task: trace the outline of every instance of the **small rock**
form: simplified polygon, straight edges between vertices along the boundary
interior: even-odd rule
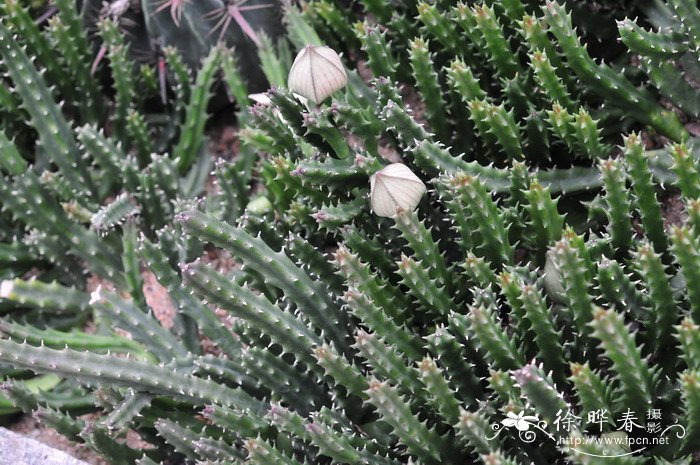
[[[691,135],[696,136],[700,136],[700,123],[698,122],[690,122],[685,125],[685,127]]]
[[[0,429],[0,465],[88,465],[87,463],[74,458],[67,454],[45,445],[39,442],[14,433],[1,427]]]

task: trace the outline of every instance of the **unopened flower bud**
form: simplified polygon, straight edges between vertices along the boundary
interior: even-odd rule
[[[417,206],[426,191],[426,186],[405,164],[396,163],[387,166],[373,174],[370,179],[371,191],[371,205],[373,210],[378,216],[387,217],[392,217],[400,211],[413,211]]]
[[[315,103],[319,103],[338,90],[346,86],[348,81],[345,69],[337,53],[329,47],[321,46],[307,45],[297,55],[291,68],[288,78],[288,86],[291,91]]]
[[[9,299],[13,291],[14,285],[14,281],[12,280],[2,280],[4,281],[0,281],[0,299]]]

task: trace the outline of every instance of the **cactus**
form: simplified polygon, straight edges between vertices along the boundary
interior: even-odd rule
[[[183,64],[194,71],[217,43],[222,43],[225,47],[234,49],[239,62],[247,68],[246,84],[256,91],[263,91],[265,77],[261,69],[257,51],[262,35],[267,35],[275,41],[285,32],[281,20],[281,7],[254,0],[246,2],[229,2],[225,0],[208,0],[200,2],[181,0],[145,1],[126,4],[115,2],[104,3],[88,0],[83,4],[82,18],[89,30],[105,19],[114,20],[124,31],[124,37],[128,44],[130,56],[134,59],[155,68],[159,80],[169,79],[165,71],[176,73],[175,69],[159,68],[163,50],[171,47],[181,55]]]
[[[15,116],[0,113],[0,171],[0,378],[5,379],[0,414],[25,410],[114,463],[380,464],[598,463],[600,456],[618,463],[687,463],[697,454],[700,352],[700,236],[698,148],[664,98],[693,118],[692,60],[698,49],[695,5],[683,0],[668,1],[668,16],[650,17],[651,31],[627,19],[618,23],[622,43],[639,56],[640,68],[622,73],[615,67],[629,59],[621,45],[613,66],[600,62],[598,46],[584,46],[601,20],[606,45],[623,13],[617,2],[469,2],[387,2],[367,0],[352,5],[326,0],[284,6],[289,36],[264,35],[256,25],[272,12],[261,3],[169,0],[143,3],[142,13],[108,4],[100,24],[108,67],[97,61],[92,71],[110,75],[111,95],[87,66],[90,47],[70,1],[57,0],[57,14],[45,28],[34,25],[28,11],[9,1],[9,16],[0,21],[1,68],[7,73],[0,96]],[[372,75],[345,70],[344,88],[315,103],[285,88],[292,49],[325,42],[344,52],[332,64],[362,68],[365,58]],[[223,85],[237,111],[241,147],[233,158],[211,159],[206,126],[217,87]],[[250,49],[214,44],[218,36],[256,45],[263,72],[274,87],[264,95],[249,95]],[[380,180],[390,160],[408,174],[383,185],[382,195],[412,197],[385,217],[375,214]],[[595,439],[617,437],[665,436],[669,444],[629,452]],[[130,18],[143,19],[157,68],[141,61],[139,32],[122,33]],[[161,285],[174,311],[170,319],[161,318],[144,287],[153,278]],[[689,217],[667,228],[666,199],[678,192]],[[147,445],[138,449],[122,441],[127,431],[136,431]],[[310,66],[309,79],[324,78],[322,67]],[[65,48],[52,57],[46,44]],[[676,29],[657,27],[661,18]]]

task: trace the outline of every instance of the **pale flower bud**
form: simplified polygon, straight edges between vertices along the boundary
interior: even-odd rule
[[[12,280],[2,280],[4,281],[0,281],[0,298],[5,299],[9,299],[13,291],[14,285],[14,281]]]
[[[337,53],[327,46],[306,45],[298,54],[295,59],[288,76],[288,86],[291,91],[315,103],[319,103],[338,90],[346,86],[348,81],[345,69]]]
[[[405,164],[395,163],[387,166],[372,175],[370,179],[371,191],[371,205],[373,210],[378,216],[387,217],[392,217],[400,211],[413,211],[417,206],[426,191],[426,187],[423,183]]]

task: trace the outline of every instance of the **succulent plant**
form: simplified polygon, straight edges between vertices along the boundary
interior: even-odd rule
[[[112,138],[88,126],[75,132],[17,39],[0,25],[0,53],[14,87],[10,94],[27,113],[41,145],[31,153],[2,136],[3,223],[1,305],[35,310],[0,321],[0,361],[8,366],[7,400],[116,463],[192,462],[269,464],[646,463],[690,463],[697,456],[700,437],[700,188],[697,147],[678,117],[658,101],[671,88],[648,72],[649,81],[595,61],[580,42],[567,9],[557,2],[400,3],[365,0],[349,9],[343,2],[321,0],[286,10],[290,42],[298,51],[333,43],[341,53],[348,86],[304,103],[292,92],[316,87],[297,76],[285,89],[290,63],[286,45],[260,44],[263,69],[274,87],[254,106],[240,111],[242,151],[238,158],[215,165],[216,190],[202,189],[209,170],[203,132],[207,97],[218,68],[232,95],[246,108],[249,98],[230,51],[215,46],[192,83],[183,78],[174,105],[183,122],[175,124],[171,158],[144,136],[145,113],[133,104],[135,79],[112,22],[102,24],[115,89]],[[642,31],[628,20],[619,24],[623,40],[639,57],[697,58],[693,17],[700,12],[691,1],[673,0],[667,6],[682,26],[673,33]],[[164,286],[178,312],[171,328],[161,324],[142,293],[142,265]],[[668,193],[678,193],[688,218],[665,225],[663,202]],[[95,292],[69,285],[82,264],[105,280]],[[61,329],[78,326],[89,310],[97,326],[95,334]],[[141,450],[121,440],[129,429],[150,445]],[[37,262],[47,271],[32,281],[20,277]],[[254,174],[262,196],[250,204],[249,185]],[[219,267],[209,256],[230,256],[234,266]],[[76,409],[97,411],[97,420],[78,419]],[[374,76],[363,78],[352,68],[366,64]],[[659,56],[659,44],[684,51]],[[36,175],[47,156],[55,169]],[[179,69],[176,52],[167,57]],[[29,371],[41,376],[24,382]]]
[[[106,61],[113,77],[114,97],[110,102],[90,69],[91,53],[87,31],[80,27],[80,18],[72,1],[59,0],[54,3],[58,12],[43,29],[32,21],[28,11],[12,1],[5,4],[8,14],[0,21],[1,67],[6,72],[9,95],[17,101],[17,110],[4,115],[0,121],[0,190],[2,198],[0,220],[0,277],[3,281],[0,302],[0,312],[5,319],[3,333],[25,330],[28,341],[59,341],[69,333],[58,332],[82,327],[92,316],[90,300],[84,291],[88,275],[108,281],[145,305],[137,246],[141,235],[158,241],[160,256],[170,264],[200,254],[201,246],[184,238],[172,219],[178,211],[189,208],[204,189],[213,164],[204,140],[204,127],[208,117],[206,110],[216,78],[221,69],[229,86],[245,86],[231,51],[220,44],[213,48],[192,80],[177,50],[167,49],[166,58],[178,78],[174,96],[167,102],[172,111],[165,121],[150,113],[145,102],[159,94],[158,86],[149,86],[144,75],[138,74],[115,22],[105,21],[100,27],[107,48]],[[235,164],[216,166],[221,191],[208,199],[223,217],[237,216],[247,203],[253,154],[244,150]],[[83,409],[92,405],[94,400],[74,383],[59,383],[55,378],[35,378],[22,383],[55,408],[65,405]],[[108,330],[102,335],[71,335],[83,349],[144,352],[127,339]],[[14,370],[4,364],[0,366],[0,378],[11,375],[27,379],[27,372]],[[50,76],[56,76],[76,87],[52,86]],[[4,397],[0,403],[2,413],[18,409]],[[111,103],[114,110],[106,121],[104,109]],[[27,143],[26,134],[37,139],[37,144]],[[71,97],[69,92],[81,92],[82,99]],[[32,276],[31,280],[14,279],[23,276]],[[36,325],[38,333],[25,325]]]

